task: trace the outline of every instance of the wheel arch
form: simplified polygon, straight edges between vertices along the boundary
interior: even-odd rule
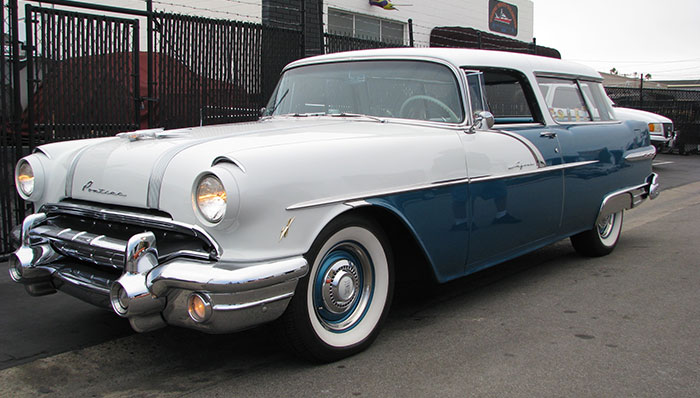
[[[364,203],[353,207],[331,219],[326,225],[339,217],[353,215],[363,217],[377,222],[384,231],[388,239],[393,256],[395,265],[394,269],[398,280],[426,277],[428,274],[433,281],[438,281],[434,266],[431,261],[425,248],[422,244],[406,219],[393,209],[378,204]]]

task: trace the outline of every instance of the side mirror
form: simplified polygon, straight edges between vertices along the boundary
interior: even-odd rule
[[[259,111],[259,116],[261,117],[265,116],[266,111],[267,111],[266,107],[262,107]]]
[[[492,128],[495,123],[495,119],[492,113],[487,111],[479,111],[474,120],[474,124],[470,128],[471,134],[477,130],[488,130]]]

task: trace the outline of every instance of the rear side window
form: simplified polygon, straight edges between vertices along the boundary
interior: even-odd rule
[[[596,121],[609,121],[614,119],[611,107],[610,107],[601,83],[589,81],[577,81],[572,79],[548,78],[539,77],[537,80],[548,109],[554,120],[560,123],[572,123]]]
[[[584,99],[575,80],[547,78],[538,78],[538,83],[545,99],[549,111],[555,121],[565,123],[583,122],[592,120]]]

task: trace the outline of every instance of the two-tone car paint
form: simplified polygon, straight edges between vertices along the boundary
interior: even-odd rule
[[[608,198],[637,189],[649,193],[652,149],[645,126],[631,122],[607,121],[562,124],[555,122],[537,85],[537,76],[562,76],[572,80],[600,81],[597,72],[579,65],[539,57],[483,51],[444,49],[396,49],[335,54],[310,58],[290,64],[286,71],[311,65],[388,60],[413,60],[438,63],[451,70],[460,93],[464,120],[455,123],[388,117],[335,114],[309,115],[273,115],[256,122],[165,131],[154,130],[126,133],[119,137],[44,145],[26,159],[40,175],[43,191],[30,198],[37,206],[59,204],[74,208],[91,207],[90,215],[109,214],[146,215],[186,226],[210,246],[210,254],[176,250],[139,276],[153,297],[168,296],[173,305],[160,303],[148,311],[161,312],[165,322],[212,332],[228,332],[273,319],[283,313],[298,280],[308,269],[306,255],[323,229],[340,216],[368,207],[384,213],[414,238],[438,281],[444,282],[484,268],[595,227]],[[523,76],[534,99],[536,120],[487,127],[472,111],[466,73],[492,67],[506,68]],[[245,309],[246,319],[231,317],[225,322],[200,323],[176,311],[187,307],[185,296],[195,288],[214,288],[213,296],[230,294],[226,287],[247,284],[252,290],[258,284],[268,290],[249,299],[241,294],[217,307],[230,313]],[[222,222],[209,222],[194,205],[196,185],[203,175],[214,175],[222,182],[227,194],[226,214]],[[255,270],[275,269],[275,278],[289,274],[289,279],[269,287]],[[145,330],[165,325],[152,317],[136,329]],[[213,285],[195,274],[204,268],[217,277]],[[625,203],[612,209],[618,211],[638,203]],[[33,225],[26,226],[25,249]],[[273,299],[278,307],[264,315]],[[247,280],[225,280],[232,275]],[[26,261],[18,256],[21,270]]]

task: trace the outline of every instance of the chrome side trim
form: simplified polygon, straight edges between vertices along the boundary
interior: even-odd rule
[[[369,198],[404,193],[467,183],[474,183],[498,179],[502,179],[561,170],[598,163],[600,161],[584,161],[552,166],[547,166],[532,170],[504,174],[492,175],[482,175],[474,177],[453,179],[449,180],[417,185],[391,188],[391,189],[372,191],[352,195],[332,197],[297,203],[289,206],[285,209],[289,211],[334,204],[343,203],[352,207],[356,207],[361,202]]]
[[[493,180],[507,178],[517,177],[548,172],[568,169],[597,163],[600,161],[588,161],[576,162],[544,167],[533,170],[522,171],[513,173],[494,175],[490,175],[484,176],[474,177],[470,179],[470,183],[474,183]]]
[[[656,153],[656,149],[654,146],[650,146],[645,149],[627,153],[624,157],[625,160],[631,162],[647,160],[653,159]]]
[[[279,301],[290,298],[294,295],[294,292],[290,292],[284,294],[256,301],[239,304],[218,304],[213,306],[213,311],[232,311],[245,309],[274,302]]]
[[[425,189],[437,188],[446,186],[462,184],[469,182],[469,178],[459,178],[445,181],[424,184],[392,188],[361,193],[355,195],[331,197],[315,200],[297,203],[287,207],[286,210],[296,210],[305,208],[314,207],[347,202],[354,202],[352,203],[345,203],[354,208],[358,203],[357,202],[363,201],[367,198],[390,195],[394,194],[417,191]]]
[[[532,154],[535,159],[539,168],[546,167],[546,163],[543,156],[539,150],[532,142],[528,140],[524,137],[516,133],[504,130],[493,130],[493,132],[505,135],[517,140],[526,146]]]
[[[534,74],[537,77],[542,77],[572,79],[577,80],[597,82],[603,82],[603,78],[584,75],[564,73],[557,72],[541,71],[535,71]]]

